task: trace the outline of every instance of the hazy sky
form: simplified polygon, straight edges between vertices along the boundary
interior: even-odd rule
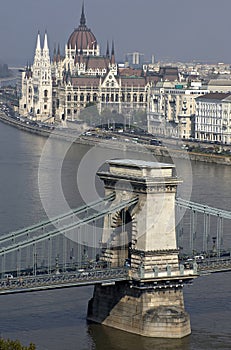
[[[231,0],[85,0],[85,12],[88,26],[95,35],[101,48],[101,53],[105,53],[106,42],[114,39],[117,60],[124,59],[126,52],[138,51],[145,54],[145,58],[149,59],[153,53],[157,60],[161,59],[178,61],[189,61],[194,60],[212,62],[224,62],[231,63]],[[50,50],[53,54],[54,43],[59,43],[63,50],[71,33],[79,24],[82,0],[2,0],[0,7],[0,60],[11,65],[25,65],[28,61],[31,62],[34,54],[36,37],[39,29],[42,37],[47,29]]]

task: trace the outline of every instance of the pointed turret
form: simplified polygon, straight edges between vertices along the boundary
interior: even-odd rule
[[[34,63],[35,67],[39,67],[41,63],[42,52],[41,47],[40,36],[40,32],[38,31],[36,46],[36,48],[34,58]]]
[[[57,59],[56,50],[56,45],[54,45],[53,58],[53,62],[55,63]]]
[[[47,37],[47,33],[45,30],[44,41],[44,48],[42,49],[48,50],[48,42]]]
[[[32,73],[31,68],[28,62],[27,63],[25,75],[26,80],[27,79],[32,78]]]
[[[80,20],[80,24],[81,26],[85,26],[86,24],[86,20],[84,10],[84,1],[82,4],[82,11]]]
[[[44,39],[43,54],[44,58],[45,56],[48,57],[49,55],[49,50],[48,45],[47,32],[45,32]]]
[[[112,42],[111,58],[111,64],[115,64],[115,56],[114,43],[114,39]]]
[[[110,57],[109,52],[109,43],[107,40],[107,46],[106,53],[106,57],[109,58]]]
[[[37,39],[36,48],[36,52],[41,52],[41,47],[40,36],[40,32],[38,31]]]
[[[58,43],[57,57],[57,62],[60,62],[61,60],[60,50],[60,46]]]

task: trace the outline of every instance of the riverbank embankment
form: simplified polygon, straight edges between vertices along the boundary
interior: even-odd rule
[[[92,135],[81,134],[81,130],[75,129],[63,129],[56,128],[52,129],[34,126],[12,117],[8,116],[2,110],[0,113],[0,121],[9,125],[16,127],[21,130],[41,136],[46,137],[50,137],[77,144],[83,144],[91,146],[96,146],[105,148],[129,150],[134,152],[149,153],[153,153],[157,157],[162,157],[188,159],[195,161],[220,164],[225,165],[231,165],[231,155],[225,155],[201,153],[179,149],[175,149],[174,147],[162,146],[156,146],[147,144],[128,142],[124,142],[122,135],[119,140],[110,140],[102,138],[98,138]]]

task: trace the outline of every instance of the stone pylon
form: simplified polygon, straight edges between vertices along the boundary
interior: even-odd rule
[[[93,298],[89,301],[88,314],[88,320],[104,324],[109,326],[141,335],[150,337],[181,338],[191,333],[190,319],[184,308],[183,289],[184,284],[196,277],[194,270],[185,270],[179,263],[175,227],[175,197],[177,186],[180,182],[175,173],[174,164],[169,164],[125,159],[108,161],[109,170],[98,174],[104,182],[106,195],[115,192],[115,198],[112,205],[137,198],[136,204],[128,205],[121,211],[109,215],[105,218],[102,242],[102,260],[106,260],[111,267],[128,265],[129,271],[128,281],[121,282],[106,286],[100,285],[95,286]]]

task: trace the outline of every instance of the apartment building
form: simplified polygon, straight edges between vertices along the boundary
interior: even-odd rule
[[[195,139],[199,141],[205,141],[226,144],[231,144],[231,93],[210,93],[196,98],[196,105],[195,128]]]
[[[148,122],[148,128],[149,132],[165,136],[172,136],[184,139],[188,139],[194,136],[194,124],[196,108],[196,104],[195,99],[208,93],[208,89],[203,89],[201,82],[193,82],[190,84],[174,81],[176,82],[160,82],[151,88],[151,92],[149,102],[147,114]]]

